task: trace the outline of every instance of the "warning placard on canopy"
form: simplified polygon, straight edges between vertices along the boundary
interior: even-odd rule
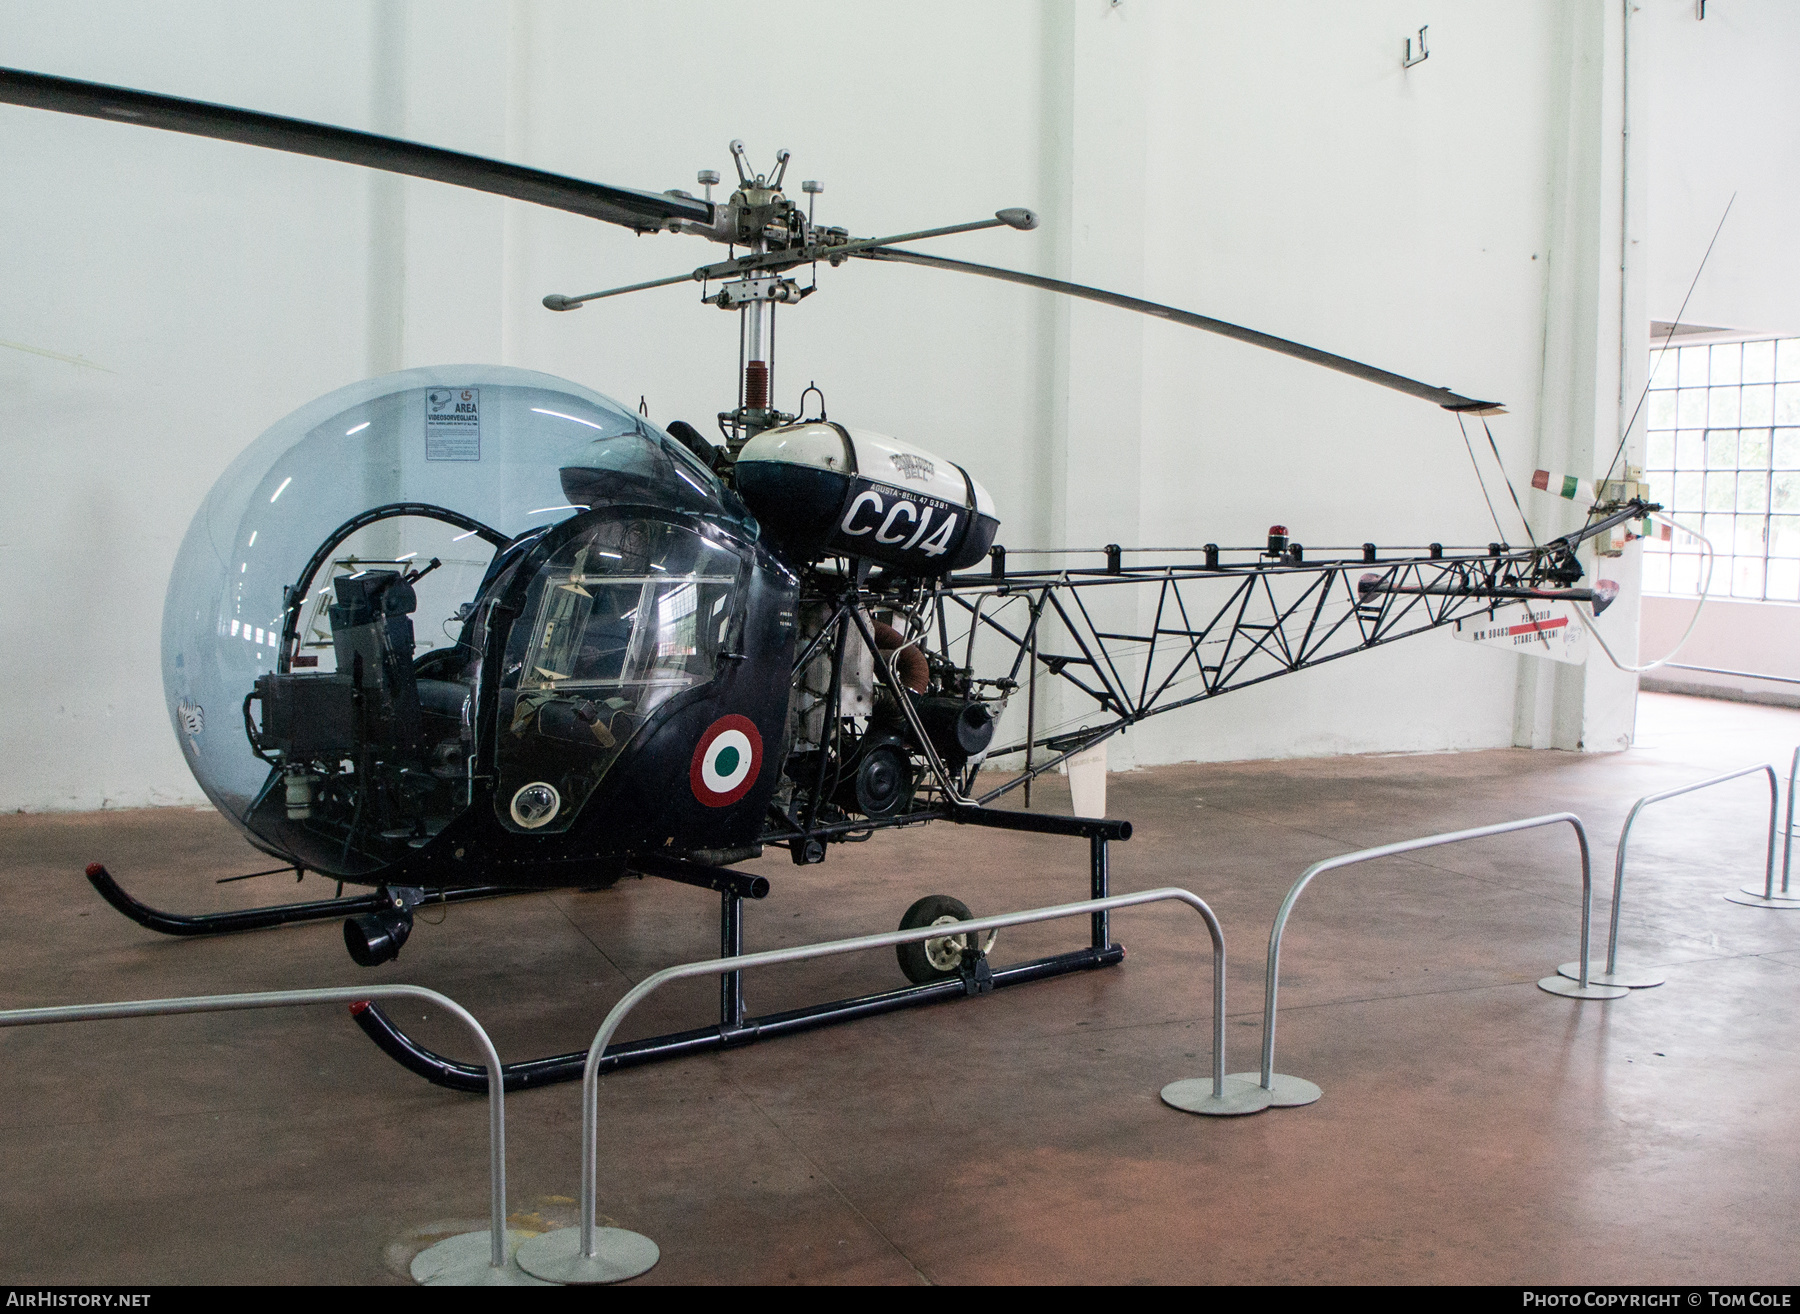
[[[479,389],[433,388],[426,396],[424,431],[427,460],[480,461],[480,432]]]

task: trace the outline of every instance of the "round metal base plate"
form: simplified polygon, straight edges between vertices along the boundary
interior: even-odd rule
[[[1211,1116],[1234,1116],[1255,1113],[1271,1106],[1271,1092],[1262,1089],[1256,1082],[1225,1077],[1222,1097],[1214,1097],[1212,1078],[1191,1078],[1178,1080],[1167,1085],[1160,1092],[1162,1100],[1171,1107],[1192,1113]]]
[[[1593,985],[1626,987],[1630,989],[1641,989],[1652,988],[1665,983],[1666,977],[1651,971],[1626,968],[1610,973],[1605,972],[1605,961],[1597,959],[1589,962],[1588,981]],[[1558,975],[1573,980],[1578,980],[1580,975],[1580,962],[1569,962],[1558,967]]]
[[[446,1286],[540,1286],[547,1284],[525,1273],[510,1259],[504,1268],[494,1268],[491,1263],[490,1231],[482,1230],[452,1236],[425,1249],[413,1258],[409,1269],[413,1279],[421,1285]],[[507,1247],[509,1255],[529,1234],[508,1230]]]
[[[1578,999],[1605,1000],[1621,998],[1630,993],[1625,986],[1598,985],[1591,982],[1584,990],[1576,980],[1557,975],[1538,980],[1539,988],[1549,993]]]
[[[1744,886],[1739,893],[1725,894],[1724,899],[1741,905],[1780,910],[1800,909],[1800,895],[1791,894],[1785,895],[1778,893],[1771,898],[1764,897],[1765,885]]]
[[[1299,1107],[1315,1102],[1322,1097],[1322,1089],[1308,1080],[1276,1073],[1272,1075],[1269,1090],[1271,1097],[1271,1107]],[[1261,1070],[1227,1075],[1227,1082],[1240,1081],[1260,1087]]]
[[[608,1227],[596,1228],[596,1257],[583,1257],[580,1244],[581,1228],[571,1227],[540,1234],[521,1245],[514,1256],[520,1268],[534,1277],[561,1284],[599,1284],[620,1282],[640,1275],[655,1266],[660,1258],[660,1248],[646,1236],[627,1230]]]

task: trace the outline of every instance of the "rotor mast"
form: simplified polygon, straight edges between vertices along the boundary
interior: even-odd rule
[[[734,226],[734,245],[745,246],[751,267],[725,281],[717,294],[706,299],[723,309],[738,311],[740,324],[740,345],[737,407],[718,416],[731,455],[758,432],[793,421],[795,416],[781,412],[774,402],[775,318],[778,304],[797,301],[811,291],[782,276],[780,271],[760,267],[755,258],[813,242],[812,222],[781,190],[791,153],[785,149],[777,151],[775,169],[768,175],[753,172],[741,140],[732,140],[730,147],[739,182],[725,210]],[[804,185],[810,195],[820,190],[815,182]]]

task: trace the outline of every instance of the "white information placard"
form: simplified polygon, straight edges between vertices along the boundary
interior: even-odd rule
[[[1571,664],[1582,664],[1586,660],[1587,630],[1574,614],[1572,602],[1534,601],[1501,606],[1490,616],[1485,614],[1453,623],[1452,635],[1460,640]]]
[[[480,428],[479,389],[434,388],[427,393],[424,426],[426,460],[480,461]]]

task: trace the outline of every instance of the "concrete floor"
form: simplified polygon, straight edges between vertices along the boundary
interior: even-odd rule
[[[1562,828],[1449,848],[1321,877],[1298,907],[1285,946],[1277,1068],[1323,1085],[1319,1104],[1240,1119],[1195,1119],[1159,1104],[1163,1083],[1208,1070],[1208,962],[1197,918],[1172,904],[1117,915],[1124,966],[608,1077],[601,1088],[603,1214],[659,1241],[664,1259],[642,1282],[1791,1282],[1800,1078],[1792,1019],[1800,987],[1800,915],[1736,907],[1720,894],[1761,875],[1767,796],[1746,780],[1650,811],[1634,833],[1621,960],[1667,967],[1668,985],[1607,1004],[1552,998],[1533,983],[1576,955],[1579,889],[1572,836]],[[0,1282],[403,1282],[410,1257],[436,1235],[485,1225],[485,1103],[431,1087],[392,1064],[335,1008],[0,1031]],[[716,950],[714,896],[660,881],[451,908],[444,926],[420,926],[397,964],[369,974],[347,960],[336,922],[211,941],[168,940],[127,923],[97,900],[80,874],[96,858],[151,903],[198,911],[329,892],[320,881],[212,883],[261,864],[210,810],[0,817],[0,1006],[387,981],[430,985],[472,1009],[510,1060],[579,1048],[631,980]],[[1518,751],[1177,766],[1112,776],[1110,810],[1137,828],[1115,851],[1116,890],[1184,884],[1218,910],[1230,945],[1228,1069],[1255,1066],[1267,928],[1283,892],[1309,862],[1355,848],[1567,807],[1590,823],[1601,894],[1622,816],[1636,796],[1758,760],[1781,767],[1800,737],[1800,712],[1657,695],[1640,703],[1640,746],[1620,756]],[[1085,846],[1076,841],[938,826],[837,849],[821,868],[762,862],[775,891],[747,917],[750,949],[887,929],[917,896],[945,890],[988,912],[1062,901],[1084,893]],[[556,1086],[507,1099],[513,1224],[530,1231],[573,1223],[578,1185],[578,1086]],[[749,982],[754,1012],[901,983],[891,955],[880,953],[773,970]],[[700,1024],[715,1006],[712,984],[688,983],[642,1009],[632,1035]],[[997,961],[1073,947],[1084,929],[1068,923],[1003,933]],[[413,1008],[405,1018],[427,1044],[469,1057],[456,1025]]]

